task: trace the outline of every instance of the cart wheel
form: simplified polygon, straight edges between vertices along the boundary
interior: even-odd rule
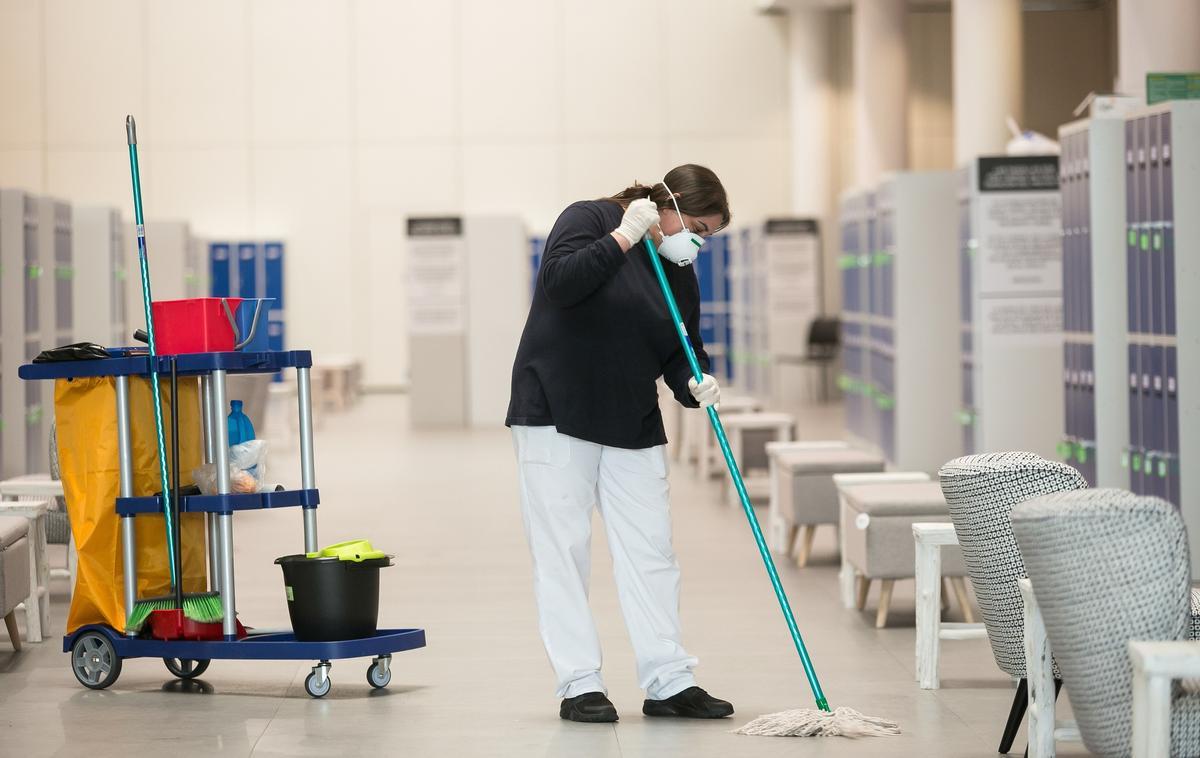
[[[375,659],[370,665],[367,671],[367,681],[374,689],[382,689],[388,686],[391,680],[391,672],[390,667],[382,665],[379,659]]]
[[[195,678],[200,676],[206,671],[209,666],[211,661],[208,659],[199,659],[163,658],[163,661],[170,673],[177,678],[186,680]]]
[[[331,688],[331,681],[327,672],[323,675],[315,669],[305,679],[304,686],[307,693],[314,698],[321,698],[328,694]]]
[[[99,632],[89,631],[79,636],[72,645],[71,654],[72,669],[78,681],[87,688],[98,690],[105,689],[114,683],[120,675],[122,667],[122,660],[116,652],[112,642],[107,636]]]

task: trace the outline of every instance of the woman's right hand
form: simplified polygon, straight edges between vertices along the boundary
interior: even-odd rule
[[[638,243],[651,228],[659,222],[659,212],[653,201],[644,198],[632,201],[626,209],[620,225],[612,234],[617,237],[618,243],[627,242],[620,247],[625,251]]]

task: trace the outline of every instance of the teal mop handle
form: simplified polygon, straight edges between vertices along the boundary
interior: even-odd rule
[[[818,708],[823,711],[830,711],[829,706],[808,653],[757,518],[716,408],[710,405],[707,409],[708,416],[753,535],[804,670]],[[645,242],[653,268],[694,378],[697,382],[701,381],[703,373],[688,335],[687,330],[668,282],[653,240],[647,234]]]
[[[166,450],[155,344],[154,328],[151,305],[152,301],[149,276],[136,139],[136,126],[133,116],[129,115],[126,122],[127,136],[132,178],[135,220],[144,311],[149,350],[150,375],[157,441],[164,518],[167,538],[168,561],[172,587],[176,586],[179,580],[176,571],[173,516],[171,509],[169,479],[166,458]],[[127,613],[131,613],[133,609],[127,609]]]

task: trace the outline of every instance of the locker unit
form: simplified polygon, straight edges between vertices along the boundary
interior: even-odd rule
[[[32,386],[40,383],[20,381],[17,374],[19,366],[32,360],[41,351],[42,331],[41,324],[42,310],[40,301],[42,280],[40,233],[40,204],[38,198],[22,190],[0,190],[0,430],[0,460],[5,478],[47,470],[48,459],[43,441],[44,412],[42,388]]]
[[[1125,308],[1110,307],[1124,301],[1127,290],[1124,239],[1125,192],[1123,118],[1116,114],[1077,121],[1060,127],[1060,177],[1062,201],[1064,338],[1062,384],[1064,388],[1065,433],[1059,452],[1061,458],[1075,466],[1092,486],[1128,488],[1128,469],[1121,464],[1129,446],[1128,393],[1125,382],[1127,317]]]
[[[839,258],[842,292],[841,336],[843,369],[837,383],[844,395],[846,426],[851,435],[862,440],[875,439],[878,435],[876,430],[877,418],[871,408],[870,345],[869,326],[871,306],[869,286],[872,253],[875,249],[874,192],[862,190],[846,192],[841,199],[839,216],[841,251]]]
[[[819,229],[815,219],[789,218],[770,218],[741,231],[730,257],[731,315],[731,358],[739,389],[781,407],[791,407],[800,390],[794,385],[803,375],[793,376],[788,369],[806,355],[809,324],[823,312]]]
[[[871,396],[875,418],[875,444],[891,464],[901,469],[932,472],[957,455],[961,437],[956,419],[958,389],[961,385],[961,365],[958,351],[957,290],[958,277],[955,238],[956,185],[953,172],[903,172],[885,178],[874,195],[879,247],[866,270],[872,292],[868,331]]]
[[[730,287],[730,348],[729,357],[732,373],[736,376],[737,387],[740,392],[754,396],[762,396],[767,388],[762,368],[764,359],[763,330],[759,311],[754,307],[758,297],[759,284],[755,279],[757,253],[755,247],[758,241],[750,228],[744,228],[737,233],[736,243],[730,251],[728,275]]]
[[[1026,450],[1051,458],[1057,454],[1064,412],[1064,393],[1046,389],[1061,386],[1063,352],[1061,207],[1057,156],[980,156],[959,172],[961,326],[962,384],[960,419],[963,423],[963,453]]]
[[[190,237],[186,249],[184,271],[184,285],[185,297],[191,298],[208,296],[210,290],[209,277],[210,269],[208,263],[207,249],[208,245],[206,241],[197,237]]]
[[[706,241],[698,259],[694,264],[700,291],[700,337],[710,358],[712,374],[723,384],[728,384],[732,377],[729,357],[730,345],[730,321],[731,297],[728,266],[731,246],[731,235],[724,233],[714,235]]]
[[[268,329],[268,342],[272,350],[285,350],[286,315],[285,284],[286,243],[279,240],[213,240],[202,243],[207,250],[207,258],[202,253],[196,256],[193,269],[210,297],[269,298],[268,308],[261,326]]]
[[[1200,497],[1197,475],[1188,475],[1181,462],[1199,460],[1200,446],[1200,406],[1193,397],[1200,392],[1200,343],[1196,332],[1200,325],[1200,260],[1193,250],[1200,244],[1200,220],[1194,210],[1200,207],[1200,102],[1178,100],[1129,113],[1124,123],[1125,214],[1127,230],[1123,238],[1126,262],[1128,339],[1126,344],[1129,448],[1123,460],[1129,466],[1130,488],[1137,493],[1157,495],[1180,505],[1191,534],[1200,530],[1200,511],[1192,507]]]
[[[39,246],[39,318],[42,334],[42,349],[73,343],[73,285],[72,212],[69,204],[53,198],[42,197],[37,200],[38,206]]]
[[[72,209],[74,274],[73,291],[76,341],[89,341],[111,347],[133,345],[131,320],[129,316],[127,287],[140,287],[135,269],[131,280],[131,264],[135,265],[131,231],[122,220],[119,212],[113,208],[76,206]]]

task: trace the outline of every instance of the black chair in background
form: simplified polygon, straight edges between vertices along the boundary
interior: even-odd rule
[[[778,356],[776,360],[781,363],[809,367],[815,369],[820,377],[818,402],[825,403],[829,401],[829,369],[837,359],[840,347],[840,320],[836,316],[830,317],[821,316],[810,321],[805,355],[799,356]]]

